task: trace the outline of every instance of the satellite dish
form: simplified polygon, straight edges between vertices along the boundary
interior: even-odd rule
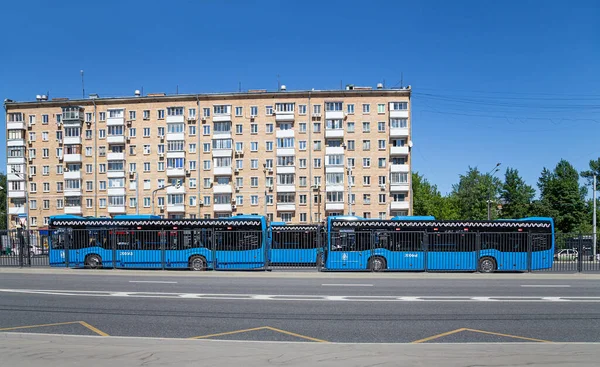
[[[413,146],[413,143],[412,140],[408,142],[409,149],[410,148],[414,147]]]

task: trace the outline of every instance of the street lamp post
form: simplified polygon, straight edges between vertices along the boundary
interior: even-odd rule
[[[264,182],[265,187],[264,196],[265,194],[264,206],[265,206],[264,210],[264,214],[267,225],[269,224],[267,212],[268,197],[267,178],[267,171],[268,169],[266,163],[264,163],[263,166],[263,171],[265,179],[265,184]]]
[[[350,166],[347,168],[348,180],[348,193],[349,215],[353,215],[352,208],[352,201],[351,182],[352,169]]]
[[[593,253],[594,259],[596,259],[597,253],[597,231],[596,227],[597,223],[597,201],[596,190],[597,178],[595,174],[593,177]]]
[[[153,190],[152,195],[152,213],[153,217],[155,213],[155,196],[156,192],[166,189],[168,187],[174,186],[170,184],[165,186],[164,186],[157,189]]]
[[[490,178],[491,182],[490,183],[490,187],[488,190],[487,211],[487,219],[491,221],[491,191],[493,184],[493,178],[495,174],[499,171],[499,167],[502,163],[497,163],[495,167],[487,174]]]

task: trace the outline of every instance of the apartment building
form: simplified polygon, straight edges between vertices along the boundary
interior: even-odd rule
[[[25,217],[31,229],[47,226],[49,216],[60,214],[91,216],[112,216],[126,214],[152,214],[173,218],[215,218],[243,214],[264,214],[271,220],[295,223],[315,223],[330,215],[351,214],[374,218],[409,214],[411,210],[410,194],[411,148],[410,88],[386,89],[379,85],[375,88],[347,86],[345,90],[286,91],[284,86],[278,91],[253,90],[243,93],[178,95],[153,94],[116,98],[102,98],[93,94],[88,99],[71,100],[41,96],[30,102],[6,101],[8,208],[10,227]]]

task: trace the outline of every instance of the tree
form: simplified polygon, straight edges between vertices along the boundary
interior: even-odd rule
[[[452,219],[459,219],[455,201],[448,197],[442,196],[436,185],[431,184],[425,177],[417,172],[413,172],[412,177],[413,203],[413,211],[414,215],[429,215],[433,216],[437,219],[451,220]]]
[[[519,172],[515,169],[507,168],[505,175],[505,180],[501,189],[500,196],[502,203],[501,216],[504,218],[523,218],[530,215],[532,202],[535,195],[535,191],[534,188],[526,184],[524,180],[519,176]]]
[[[596,175],[597,177],[596,189],[599,190],[600,188],[600,158],[596,159],[598,160],[590,160],[589,165],[589,170],[581,172],[581,177],[585,178],[590,186],[594,185],[593,184],[593,176]]]
[[[7,215],[6,211],[7,205],[7,189],[8,191],[7,183],[7,179],[6,174],[0,172],[0,225],[0,229],[6,229],[7,223]]]
[[[585,198],[587,191],[586,186],[579,186],[579,174],[575,168],[567,161],[563,159],[558,163],[553,171],[544,168],[538,181],[538,187],[540,191],[540,200],[535,203],[534,207],[538,215],[553,217],[558,231],[567,233],[578,231],[584,229],[587,219],[588,208]]]
[[[501,184],[500,180],[490,174],[483,174],[476,168],[470,167],[465,175],[460,175],[459,183],[454,185],[450,197],[457,203],[458,213],[461,219],[467,219],[480,220],[487,219],[487,210],[488,206],[487,201],[497,202],[498,194],[500,190]],[[492,220],[497,216],[496,205],[492,204]]]

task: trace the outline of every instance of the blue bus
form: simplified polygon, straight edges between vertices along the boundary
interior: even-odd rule
[[[102,267],[119,268],[191,269],[197,271],[209,269],[250,269],[265,268],[268,262],[267,253],[266,220],[265,216],[247,215],[216,219],[162,219],[156,216],[136,215],[123,215],[112,218],[99,218],[62,215],[50,217],[49,226],[51,233],[49,244],[49,259],[51,267],[98,268]]]
[[[277,266],[312,266],[322,263],[324,242],[323,233],[323,226],[317,225],[288,225],[284,222],[271,222],[269,229],[270,248],[270,264]]]
[[[479,221],[443,221],[430,217],[395,217],[390,220],[369,219],[353,216],[336,216],[327,218],[327,241],[324,266],[325,270],[362,270],[381,271],[386,270],[409,271],[479,271],[483,272],[506,271],[521,271],[552,268],[554,249],[554,224],[552,218],[534,217],[511,220]]]

